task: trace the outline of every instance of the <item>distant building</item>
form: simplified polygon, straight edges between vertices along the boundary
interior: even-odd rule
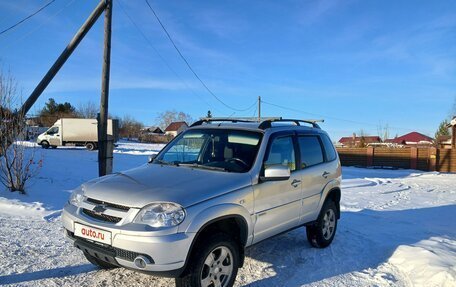
[[[145,127],[140,130],[142,134],[164,134],[163,130],[159,127],[157,126],[151,126],[149,127]]]
[[[188,124],[186,122],[182,121],[180,122],[172,122],[164,131],[166,135],[170,135],[174,137],[178,134],[184,130],[188,128]]]
[[[434,139],[430,137],[420,133],[416,132],[412,132],[407,134],[393,139],[389,139],[384,142],[399,144],[397,145],[416,146],[430,146],[434,144]]]
[[[355,134],[351,137],[342,137],[339,141],[339,146],[346,147],[364,147],[370,144],[379,143],[383,142],[379,136],[356,136],[356,134]]]

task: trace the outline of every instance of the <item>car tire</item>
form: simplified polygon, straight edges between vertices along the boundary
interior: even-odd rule
[[[118,266],[103,261],[89,254],[90,253],[83,252],[84,255],[88,261],[94,265],[95,265],[102,269],[111,269],[118,268]]]
[[[88,144],[87,142],[85,146],[87,150],[92,151],[96,149],[94,148],[96,148],[94,143],[89,142]]]
[[[42,148],[47,149],[51,146],[50,145],[48,141],[42,141],[41,144]]]
[[[236,242],[230,235],[223,233],[218,233],[208,238],[202,238],[195,247],[189,260],[188,268],[181,277],[175,278],[176,287],[200,287],[213,286],[230,287],[234,285],[240,263],[239,250],[239,246]]]
[[[307,238],[309,242],[313,247],[320,248],[324,248],[330,245],[334,238],[337,228],[337,209],[336,204],[331,200],[327,200],[323,206],[319,216],[315,224],[310,225],[306,227]]]

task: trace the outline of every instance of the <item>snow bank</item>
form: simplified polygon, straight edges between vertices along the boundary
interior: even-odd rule
[[[452,287],[456,286],[456,241],[452,239],[439,237],[432,237],[409,246],[405,245],[399,246],[388,261],[395,266],[406,275],[414,286],[439,286]]]
[[[422,172],[414,170],[382,170],[351,168],[343,168],[343,189],[341,205],[342,213],[334,243],[326,249],[314,249],[307,243],[305,229],[301,228],[267,240],[247,249],[244,268],[240,269],[235,286],[413,286],[456,286],[456,174],[445,174]],[[24,196],[0,190],[0,284],[18,286],[173,286],[172,280],[150,276],[123,269],[105,271],[98,270],[88,263],[79,251],[63,239],[59,211],[68,199],[69,191],[97,175],[97,153],[78,148],[59,148],[55,150],[35,150],[44,160],[43,169],[27,188],[28,194]],[[164,146],[126,142],[117,145],[114,157],[114,170],[119,171],[146,164],[148,155],[157,152]]]

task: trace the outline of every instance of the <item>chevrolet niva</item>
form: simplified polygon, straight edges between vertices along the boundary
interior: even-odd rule
[[[301,226],[305,226],[309,243],[314,247],[323,248],[329,245],[334,238],[340,213],[341,183],[341,168],[338,155],[328,135],[313,121],[292,120],[273,118],[258,122],[236,119],[211,118],[198,121],[174,139],[146,164],[130,170],[101,177],[83,184],[73,192],[63,211],[62,220],[66,235],[90,262],[102,268],[122,267],[159,276],[174,277],[178,286],[228,287],[234,284],[239,267],[243,266],[245,249],[263,240]]]

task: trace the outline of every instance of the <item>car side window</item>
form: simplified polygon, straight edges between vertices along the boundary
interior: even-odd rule
[[[321,138],[322,139],[325,150],[326,156],[327,161],[332,161],[336,159],[337,157],[337,155],[334,146],[331,141],[327,135],[322,135]]]
[[[324,162],[323,152],[322,147],[318,138],[318,136],[299,136],[298,140],[300,148],[301,162],[301,168],[304,168],[319,164]]]
[[[52,135],[53,135],[59,132],[59,128],[57,127],[52,127],[52,128],[48,130],[47,134]]]
[[[264,169],[270,166],[279,165],[288,166],[292,172],[293,171],[296,170],[296,163],[294,147],[293,140],[292,136],[286,136],[284,137],[279,137],[275,138],[271,144],[269,152],[264,162]]]

